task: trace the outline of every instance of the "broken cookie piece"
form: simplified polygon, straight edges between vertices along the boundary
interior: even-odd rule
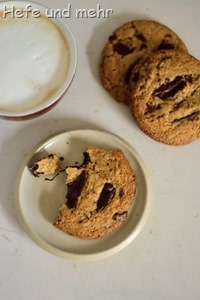
[[[131,204],[133,203],[136,190],[136,180],[134,172],[124,154],[121,150],[116,150],[112,151],[94,147],[89,147],[84,154],[84,160],[82,166],[71,166],[66,168],[67,180],[66,179],[67,189],[66,201],[60,208],[56,219],[54,225],[58,228],[67,233],[80,238],[87,238],[92,239],[102,237],[110,233],[121,225],[126,220]]]
[[[40,161],[35,162],[32,168],[31,168],[33,172],[34,176],[36,176],[36,178],[39,174],[50,175],[54,175],[56,171],[60,168],[60,160],[56,154],[51,154],[46,157],[39,160]]]

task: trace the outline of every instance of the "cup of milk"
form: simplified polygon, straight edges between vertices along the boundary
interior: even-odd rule
[[[68,89],[74,77],[77,64],[77,49],[75,40],[71,31],[65,23],[58,17],[47,18],[47,8],[40,4],[31,2],[21,1],[8,1],[0,3],[0,117],[8,119],[19,120],[31,119],[40,115],[46,112],[56,105]]]

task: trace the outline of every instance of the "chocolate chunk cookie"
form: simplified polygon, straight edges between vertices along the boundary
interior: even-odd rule
[[[58,216],[55,221],[54,225],[65,232],[77,237],[91,239],[101,237],[111,233],[114,229],[118,227],[126,220],[130,206],[134,199],[136,188],[136,181],[134,173],[128,161],[121,150],[109,151],[98,148],[91,147],[84,153],[85,157],[84,162],[80,167],[66,167],[67,181],[67,189],[66,202],[60,208]]]
[[[176,50],[165,50],[156,52],[150,56],[143,59],[143,62],[140,67],[135,69],[131,75],[131,80],[134,80],[134,88],[132,93],[130,106],[132,114],[139,126],[144,132],[157,141],[172,145],[180,145],[192,142],[200,137],[200,61],[188,54],[184,52]]]
[[[129,91],[128,87],[130,74],[134,66],[144,55],[148,55],[155,51],[165,49],[179,49],[187,52],[186,47],[179,37],[171,30],[165,26],[155,21],[139,20],[134,20],[136,21],[129,22],[118,28],[110,37],[102,53],[100,68],[100,76],[102,84],[114,99],[122,103],[127,104],[129,96]]]

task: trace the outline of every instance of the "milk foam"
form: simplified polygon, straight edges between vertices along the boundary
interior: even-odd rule
[[[59,28],[50,20],[44,16],[36,18],[30,16],[27,18],[17,18],[8,17],[0,19],[0,111],[7,112],[16,112],[29,110],[39,105],[43,102],[48,100],[62,85],[65,81],[69,66],[69,50],[67,42]]]

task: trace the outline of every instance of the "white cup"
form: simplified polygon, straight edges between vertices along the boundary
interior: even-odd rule
[[[40,4],[26,1],[9,1],[0,3],[0,106],[0,117],[8,119],[19,120],[29,119],[40,115],[48,111],[57,104],[69,87],[74,77],[77,64],[77,49],[75,40],[71,31],[62,20],[58,17],[51,18],[47,16],[47,8]]]

